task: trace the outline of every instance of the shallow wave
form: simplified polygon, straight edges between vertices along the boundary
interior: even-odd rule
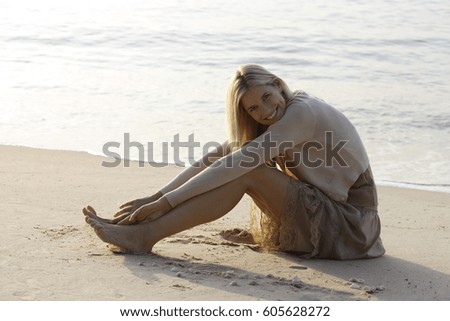
[[[422,183],[406,182],[402,181],[386,180],[379,180],[378,179],[377,184],[383,186],[392,186],[397,187],[414,189],[432,191],[439,192],[450,193],[450,184],[426,184]]]

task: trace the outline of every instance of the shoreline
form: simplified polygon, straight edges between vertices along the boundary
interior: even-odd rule
[[[405,189],[409,189],[423,191],[443,193],[450,194],[450,184],[431,184],[415,183],[399,181],[383,180],[375,180],[377,186],[393,187]]]
[[[174,165],[162,168],[142,167],[132,161],[129,167],[104,168],[100,163],[107,158],[77,151],[63,151],[0,145],[0,164],[3,217],[8,219],[0,238],[1,300],[154,300],[289,300],[339,301],[352,300],[450,300],[450,259],[448,255],[450,230],[450,194],[386,186],[379,186],[379,209],[382,226],[382,239],[386,248],[386,255],[378,259],[349,261],[305,260],[290,254],[275,252],[263,252],[258,249],[226,241],[219,236],[221,230],[248,227],[250,201],[247,196],[228,214],[218,220],[172,236],[158,243],[150,255],[114,255],[84,221],[80,210],[89,203],[105,217],[116,211],[120,204],[153,192],[183,169]],[[364,290],[363,286],[383,286],[385,290],[369,293]],[[351,287],[350,278],[364,279],[359,289]],[[291,283],[297,277],[301,282],[296,286]]]
[[[375,178],[376,185],[379,186],[393,187],[416,190],[435,192],[444,193],[450,194],[450,184],[416,183],[413,182],[399,181],[387,179],[379,179]],[[8,147],[26,148],[47,151],[76,152],[74,153],[86,153],[89,155],[96,157],[103,157],[105,161],[110,162],[112,158],[108,158],[104,155],[96,153],[92,151],[84,150],[78,150],[52,149],[41,147],[35,147],[19,145],[8,145],[0,144],[0,148],[4,146],[4,147]],[[141,167],[151,167],[162,168],[171,167],[184,168],[184,166],[181,166],[175,163],[168,163],[152,162],[142,161],[142,163],[145,165]],[[128,159],[120,158],[121,162],[125,161],[139,163],[140,161],[135,159]]]

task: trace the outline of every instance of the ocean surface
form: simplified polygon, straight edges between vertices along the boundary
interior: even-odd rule
[[[237,0],[217,1],[116,1],[39,1],[0,1],[0,144],[80,151],[103,155],[105,146],[115,153],[134,159],[140,158],[138,147],[125,148],[127,139],[145,146],[144,155],[154,161],[189,162],[187,147],[178,157],[171,149],[170,142],[195,140],[200,146],[195,148],[194,156],[199,157],[209,142],[221,142],[226,139],[225,96],[228,80],[239,64],[257,63],[283,78],[292,89],[301,89],[325,100],[343,112],[356,126],[365,144],[378,183],[450,192],[450,6],[448,1],[413,0],[403,1],[380,0],[362,1],[341,0],[329,1],[274,0],[246,1]]]

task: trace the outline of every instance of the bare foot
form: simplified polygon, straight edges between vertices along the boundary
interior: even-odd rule
[[[256,244],[252,235],[252,234],[246,231],[238,228],[234,228],[236,229],[228,230],[224,230],[219,233],[223,238],[227,240],[235,243],[252,244]]]
[[[99,238],[105,242],[127,250],[127,252],[138,253],[147,253],[151,252],[154,243],[151,243],[147,236],[149,233],[148,228],[151,223],[136,225],[122,225],[112,224],[108,222],[109,220],[100,218],[88,208],[84,208],[83,211],[87,223],[92,227]]]

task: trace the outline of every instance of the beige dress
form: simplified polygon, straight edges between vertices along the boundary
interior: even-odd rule
[[[352,259],[372,258],[382,256],[385,252],[380,236],[380,222],[377,211],[377,194],[371,171],[369,167],[357,180],[350,189],[348,198],[346,202],[340,202],[333,200],[316,187],[302,182],[294,178],[290,181],[282,214],[280,219],[275,219],[268,213],[264,213],[253,203],[251,214],[251,231],[260,244],[265,248],[297,253],[307,258],[323,258],[344,260]],[[303,213],[307,213],[307,219],[305,222]],[[313,248],[309,251],[305,251],[304,248]]]

